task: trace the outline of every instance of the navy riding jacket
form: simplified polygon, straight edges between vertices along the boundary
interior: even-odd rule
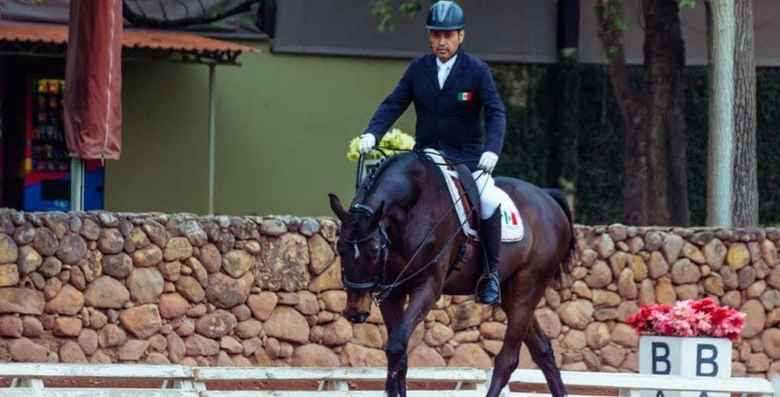
[[[393,91],[381,104],[370,121],[366,133],[372,133],[380,143],[382,137],[407,108],[410,103],[414,102],[416,117],[416,149],[431,147],[442,150],[452,160],[465,163],[474,171],[481,155],[485,150],[501,155],[506,126],[506,114],[504,105],[496,90],[488,65],[480,60],[467,54],[461,48],[442,89],[439,88],[436,58],[434,54],[418,57],[412,61]],[[484,108],[484,129],[481,121],[481,115]]]

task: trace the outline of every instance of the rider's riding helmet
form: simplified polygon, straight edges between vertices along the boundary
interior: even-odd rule
[[[426,22],[426,29],[431,30],[460,30],[464,28],[465,24],[464,12],[460,6],[453,1],[438,1],[431,6]]]

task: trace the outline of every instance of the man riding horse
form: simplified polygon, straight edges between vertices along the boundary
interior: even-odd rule
[[[370,151],[413,101],[416,113],[416,149],[433,148],[442,152],[450,161],[466,164],[473,173],[480,191],[481,213],[480,239],[486,258],[482,277],[477,285],[477,300],[488,305],[501,303],[500,282],[497,266],[501,244],[501,229],[500,192],[491,176],[503,144],[506,124],[505,107],[497,92],[488,65],[482,61],[468,54],[461,48],[464,38],[465,19],[463,9],[452,1],[438,1],[430,9],[426,23],[432,53],[413,60],[393,91],[379,106],[360,141],[360,153],[366,153]],[[482,141],[483,132],[480,115],[484,109],[485,133],[484,145]]]

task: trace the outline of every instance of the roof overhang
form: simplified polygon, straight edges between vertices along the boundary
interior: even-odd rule
[[[123,52],[123,59],[156,59],[179,62],[238,65],[238,57],[243,53],[257,51],[252,47],[206,37],[192,33],[172,31],[126,29],[122,36]],[[0,54],[51,57],[65,57],[68,39],[68,26],[59,24],[27,23],[0,21]]]

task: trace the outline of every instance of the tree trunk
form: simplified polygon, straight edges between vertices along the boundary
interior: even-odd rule
[[[709,98],[709,127],[707,197],[707,225],[712,226],[732,226],[732,185],[734,132],[734,63],[732,57],[734,56],[735,24],[734,6],[732,0],[710,0],[712,20],[710,35],[712,42],[711,75],[712,83]]]
[[[739,227],[757,226],[759,221],[756,150],[756,70],[754,56],[754,26],[752,0],[736,0],[734,4],[736,24],[736,39],[734,53],[735,90],[734,95],[734,129],[735,139],[734,143],[733,192],[733,210],[732,217],[733,225]]]
[[[644,45],[645,67],[644,83],[638,91],[632,88],[624,55],[622,23],[625,19],[622,8],[623,0],[601,0],[596,6],[600,27],[600,34],[608,55],[608,70],[611,84],[624,121],[625,146],[624,155],[624,223],[640,225],[688,225],[687,184],[685,157],[686,144],[684,115],[685,65],[685,50],[680,27],[679,8],[677,1],[657,0],[641,0],[645,40]]]

